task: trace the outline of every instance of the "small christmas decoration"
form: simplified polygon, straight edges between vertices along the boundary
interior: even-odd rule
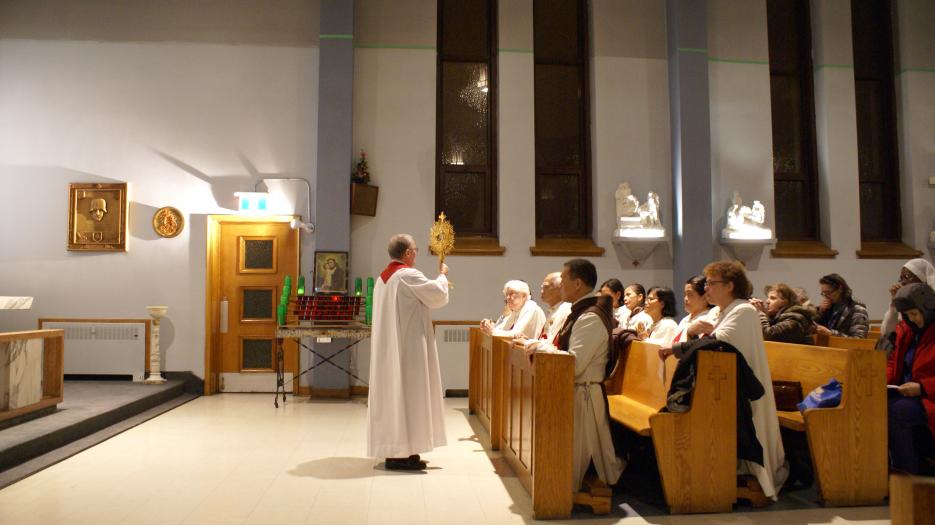
[[[352,180],[354,183],[369,184],[370,180],[370,176],[368,163],[365,151],[361,149],[360,157],[356,165],[355,171],[352,175]]]

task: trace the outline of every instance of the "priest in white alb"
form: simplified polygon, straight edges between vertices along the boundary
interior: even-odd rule
[[[444,307],[448,301],[447,265],[441,262],[438,277],[432,281],[414,267],[417,251],[416,243],[409,234],[397,234],[389,240],[388,251],[391,261],[378,279],[374,288],[367,437],[368,456],[386,459],[386,468],[392,470],[423,470],[427,466],[419,454],[447,444],[444,423],[443,395],[436,344],[430,310]]]

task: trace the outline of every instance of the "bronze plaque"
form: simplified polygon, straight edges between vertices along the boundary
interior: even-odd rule
[[[69,190],[68,251],[126,251],[127,215],[127,183],[70,183]]]

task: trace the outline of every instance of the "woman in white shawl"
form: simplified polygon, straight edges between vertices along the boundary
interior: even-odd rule
[[[496,322],[486,319],[482,320],[480,326],[481,330],[490,335],[508,337],[514,337],[522,334],[531,339],[537,339],[546,321],[544,312],[530,297],[530,291],[528,286],[525,282],[518,280],[511,280],[504,285],[503,293],[506,306],[504,312]]]
[[[899,281],[890,287],[891,301],[899,289],[903,286],[914,283],[924,283],[935,289],[935,267],[925,259],[917,258],[909,261],[903,265],[900,272]],[[881,335],[885,338],[893,331],[900,320],[899,315],[891,303],[888,310],[884,315],[881,327]]]
[[[753,474],[761,486],[766,497],[776,500],[779,492],[789,473],[780,434],[770,372],[766,356],[761,323],[756,308],[747,301],[752,292],[752,285],[746,276],[742,265],[735,261],[720,261],[709,264],[704,270],[708,300],[716,306],[709,317],[694,322],[687,331],[687,336],[710,335],[735,347],[742,355],[765,391],[761,398],[751,402],[752,417],[757,439],[763,449],[763,465],[745,460],[738,460],[738,474]],[[674,353],[678,356],[681,349],[678,343],[674,352],[671,345],[660,348],[660,357],[666,357]],[[731,410],[735,407],[724,407]]]
[[[705,277],[702,275],[696,275],[689,279],[684,286],[684,296],[683,303],[686,314],[679,323],[676,329],[675,334],[671,341],[672,344],[688,341],[689,339],[686,332],[691,323],[702,318],[708,314],[712,306],[707,299],[705,287]]]

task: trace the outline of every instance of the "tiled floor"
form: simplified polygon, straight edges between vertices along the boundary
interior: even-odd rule
[[[520,523],[532,521],[530,498],[496,455],[484,451],[468,419],[465,399],[446,400],[449,445],[424,456],[431,461],[429,473],[398,473],[381,470],[376,460],[365,457],[365,405],[361,402],[317,402],[290,399],[284,408],[274,409],[271,395],[230,394],[199,398],[0,491],[0,524],[112,523],[153,524],[187,523],[310,524],[449,524]],[[843,509],[817,509],[720,515],[635,517],[578,520],[585,523],[734,524],[889,523],[886,507]]]

